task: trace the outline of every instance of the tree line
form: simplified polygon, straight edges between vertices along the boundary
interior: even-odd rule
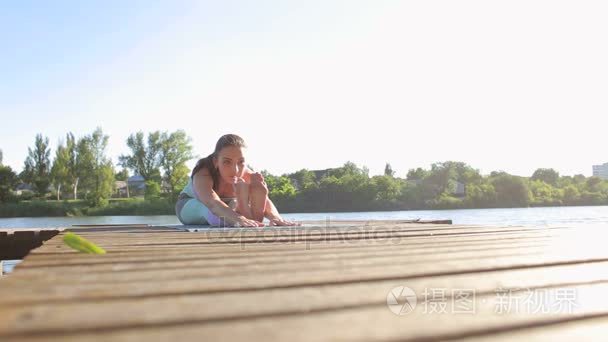
[[[476,169],[462,162],[448,161],[431,164],[430,168],[412,168],[402,177],[398,177],[388,162],[383,175],[369,176],[369,170],[350,162],[336,168],[314,171],[306,169],[278,176],[262,170],[268,185],[270,196],[282,212],[311,212],[389,210],[513,207],[577,205],[608,205],[608,181],[582,175],[562,176],[552,168],[539,168],[529,177],[515,176],[502,171],[496,171],[484,176]],[[192,152],[191,139],[181,130],[172,133],[156,131],[146,135],[142,132],[131,134],[125,142],[130,153],[119,157],[118,166],[123,167],[119,172],[105,153],[109,137],[98,127],[93,133],[78,138],[69,132],[56,148],[52,162],[48,139],[38,134],[25,159],[23,171],[17,175],[7,166],[2,166],[2,153],[0,149],[0,202],[19,201],[12,191],[19,182],[31,184],[39,198],[53,196],[58,199],[84,199],[93,207],[105,206],[113,193],[115,180],[126,180],[130,172],[138,173],[145,179],[147,199],[164,197],[168,200],[165,211],[171,212],[171,204],[187,182],[190,171],[185,164],[195,157]]]
[[[515,176],[502,171],[492,172],[488,175],[483,175],[476,169],[462,162],[447,161],[432,164],[429,169],[419,168],[410,169],[403,178],[396,176],[390,164],[386,164],[384,174],[370,177],[368,169],[349,162],[340,167],[322,172],[315,172],[304,169],[293,173],[277,176],[265,173],[265,178],[269,188],[270,196],[281,210],[289,212],[363,211],[384,210],[447,209],[582,205],[608,205],[608,181],[595,177],[587,177],[583,175],[561,176],[554,169],[546,168],[537,169],[530,177]]]
[[[147,198],[161,197],[161,184],[165,185],[169,197],[175,196],[187,182],[189,172],[186,162],[193,158],[191,140],[182,130],[169,133],[157,131],[148,134],[146,142],[142,131],[129,136],[126,142],[131,154],[120,155],[118,165],[123,168],[119,172],[106,154],[109,136],[104,134],[101,128],[96,128],[93,133],[76,138],[73,133],[67,133],[65,139],[59,142],[52,161],[48,138],[40,134],[36,135],[33,147],[29,147],[22,172],[17,174],[8,166],[2,165],[0,150],[0,202],[17,201],[21,199],[11,191],[20,183],[31,185],[36,196],[43,200],[51,193],[58,199],[84,199],[92,206],[104,206],[115,192],[115,180],[127,180],[130,172],[142,174],[146,182]]]

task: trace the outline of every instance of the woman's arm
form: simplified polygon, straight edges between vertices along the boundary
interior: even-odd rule
[[[282,219],[276,207],[271,200],[267,196],[264,217],[270,220],[277,219]]]
[[[283,219],[279,213],[277,208],[268,197],[266,201],[266,206],[264,216],[270,221],[270,225],[285,226],[290,226],[299,225],[301,224],[289,221]]]

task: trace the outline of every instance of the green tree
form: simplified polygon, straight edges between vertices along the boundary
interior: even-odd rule
[[[527,185],[520,177],[502,174],[493,178],[491,182],[496,192],[497,203],[499,206],[514,207],[527,207],[530,201],[531,195]]]
[[[145,189],[144,198],[147,200],[151,200],[160,198],[161,192],[161,188],[158,182],[157,182],[153,180],[147,180],[149,181],[145,181]]]
[[[291,197],[296,194],[296,189],[291,182],[290,178],[286,176],[282,176],[278,177],[270,174],[265,170],[261,172],[264,177],[264,181],[266,182],[269,192],[269,197],[273,199],[286,199]]]
[[[287,176],[291,179],[293,185],[300,191],[304,191],[312,189],[316,189],[318,187],[317,185],[315,173],[306,169],[302,169],[298,171]]]
[[[39,196],[44,196],[47,192],[51,182],[50,177],[50,156],[49,139],[42,136],[41,134],[37,134],[35,140],[34,149],[28,148],[28,155],[25,161],[24,170],[22,173],[22,179],[28,183],[31,183]]]
[[[117,172],[115,176],[115,180],[120,181],[127,181],[129,177],[129,173],[128,169],[124,168],[121,171]]]
[[[406,177],[407,180],[421,180],[425,179],[428,175],[429,173],[428,171],[424,169],[419,167],[419,168],[409,170]]]
[[[559,173],[555,170],[551,168],[538,168],[533,174],[531,178],[531,180],[538,180],[544,182],[553,186],[556,186],[559,179]]]
[[[67,161],[66,166],[68,174],[68,181],[72,188],[73,196],[74,200],[78,198],[77,194],[78,192],[79,177],[78,164],[78,143],[72,132],[66,134],[66,141],[65,152],[67,155]]]
[[[0,165],[0,203],[4,203],[8,201],[11,196],[12,190],[16,185],[18,181],[17,175],[15,173],[9,166]]]
[[[3,153],[1,149],[0,150],[0,167],[3,163]]]
[[[165,132],[161,134],[160,143],[160,164],[164,170],[164,175],[172,195],[175,196],[184,188],[188,181],[189,170],[185,163],[194,158],[192,151],[191,140],[182,129],[170,134]]]
[[[84,137],[78,141],[77,152],[77,170],[80,186],[85,193],[86,199],[91,205],[98,206],[106,205],[114,190],[114,169],[110,160],[106,157],[105,152],[108,143],[109,137],[103,134],[102,128],[97,128],[92,134]]]
[[[70,173],[69,166],[70,158],[68,149],[60,142],[56,150],[56,153],[51,170],[51,180],[56,190],[57,200],[61,200],[62,189],[70,186]]]
[[[435,193],[433,197],[437,197],[446,191],[449,195],[454,192],[456,188],[457,170],[452,166],[451,162],[445,162],[443,163],[435,163],[431,165],[431,169],[429,174],[424,180],[425,183],[429,184],[432,189],[433,187]]]
[[[90,205],[97,207],[105,206],[109,203],[109,199],[114,191],[114,178],[115,178],[113,165],[109,161],[98,166],[95,171],[95,179],[96,177],[95,188],[88,194],[87,199]]]
[[[535,204],[552,205],[557,205],[561,204],[562,195],[559,189],[555,188],[550,184],[546,182],[539,179],[529,181],[530,189],[533,197],[532,199]]]
[[[331,169],[327,174],[335,177],[339,178],[343,177],[347,175],[357,175],[364,176],[368,177],[369,170],[366,167],[360,168],[354,163],[349,161],[345,163],[342,167]]]
[[[586,181],[586,187],[589,192],[598,192],[600,191],[600,187],[602,183],[602,179],[596,176],[591,176],[593,177],[589,177]]]
[[[586,178],[585,176],[581,174],[578,174],[573,176],[573,183],[576,184],[584,184],[586,182]]]
[[[573,205],[577,205],[580,201],[580,193],[577,187],[573,185],[569,185],[564,188],[564,194],[563,198],[564,204]]]
[[[146,180],[153,180],[160,184],[161,178],[160,168],[161,166],[162,140],[160,131],[156,131],[148,134],[147,143],[144,140],[144,133],[140,131],[133,135],[132,133],[127,140],[127,145],[131,151],[131,155],[121,155],[119,158],[119,165],[129,168],[140,175]]]
[[[484,182],[480,184],[473,183],[467,185],[466,197],[465,198],[465,203],[472,207],[478,207],[483,208],[496,206],[497,196],[496,191],[494,187],[491,183]]]
[[[76,147],[76,155],[75,166],[78,192],[87,196],[92,191],[93,191],[95,180],[94,172],[96,167],[91,144],[91,139],[89,136],[85,136],[78,139]]]
[[[483,178],[478,171],[465,163],[452,161],[445,161],[447,162],[436,163],[432,164],[430,174],[425,179],[436,186],[439,194],[446,192],[451,195],[455,190],[456,182],[459,182],[466,185],[472,183],[479,183]]]
[[[389,163],[386,163],[384,173],[385,176],[394,177],[395,173],[395,171],[394,171]]]
[[[375,187],[376,199],[374,200],[386,203],[396,201],[400,197],[401,193],[401,185],[399,181],[392,176],[386,174],[381,176],[374,176],[371,180]]]

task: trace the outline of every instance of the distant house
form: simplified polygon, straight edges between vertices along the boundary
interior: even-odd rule
[[[14,189],[14,194],[18,196],[20,196],[24,193],[30,192],[34,192],[33,186],[29,184],[25,183],[19,183]]]
[[[406,183],[411,186],[417,186],[421,184],[422,183],[422,179],[408,179],[410,180],[406,180]]]
[[[24,190],[33,191],[33,186],[29,184],[25,183],[19,183],[15,188],[14,190],[17,191],[22,191]]]
[[[328,168],[330,169],[318,170],[311,170],[315,175],[316,180],[318,181],[320,180],[328,174],[334,168]]]
[[[161,192],[164,193],[170,193],[171,191],[171,186],[167,180],[163,179],[161,182]]]
[[[145,179],[139,174],[137,173],[127,179],[127,184],[129,188],[129,192],[131,196],[137,196],[144,195],[145,191]]]
[[[129,192],[128,185],[127,181],[115,181],[115,197],[130,197]]]
[[[451,194],[457,197],[465,197],[466,195],[466,188],[465,184],[461,183],[462,182],[455,181],[456,186],[455,187],[454,192]]]

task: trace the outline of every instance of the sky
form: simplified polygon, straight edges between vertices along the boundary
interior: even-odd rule
[[[370,175],[383,173],[386,162],[403,178],[409,169],[449,160],[465,162],[485,174],[499,170],[528,177],[538,168],[554,168],[563,175],[592,174],[592,165],[608,162],[605,127],[608,105],[608,4],[604,1],[386,1],[380,0],[234,1],[138,1],[38,1],[0,1],[0,145],[5,163],[19,172],[38,132],[50,139],[52,152],[69,131],[80,137],[99,127],[110,137],[107,154],[117,164],[119,155],[130,153],[125,143],[130,133],[184,130],[192,139],[195,155],[202,157],[211,153],[219,136],[235,132],[247,141],[246,161],[256,170],[265,169],[274,174],[337,167],[348,161],[370,168]]]

